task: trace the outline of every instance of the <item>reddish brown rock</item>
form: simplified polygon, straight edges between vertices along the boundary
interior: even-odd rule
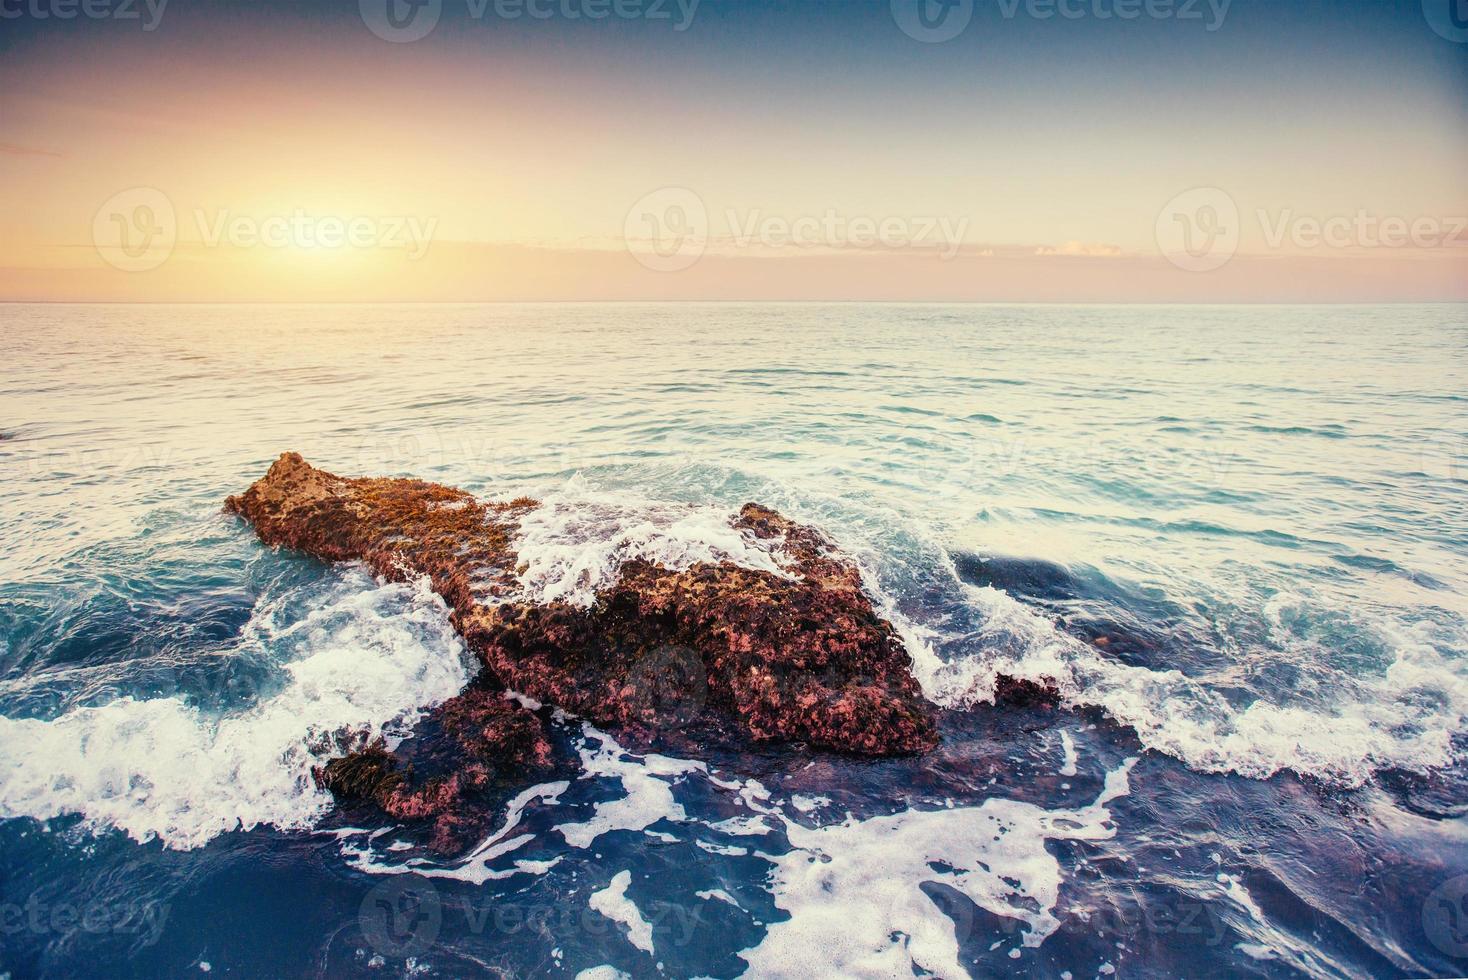
[[[533,604],[517,598],[511,541],[520,517],[538,505],[529,499],[488,505],[459,490],[414,480],[341,478],[312,467],[296,454],[285,454],[244,495],[230,498],[226,506],[251,522],[265,543],[297,549],[328,561],[363,560],[380,575],[395,581],[425,575],[451,608],[454,624],[487,671],[482,684],[497,684],[600,723],[658,727],[697,719],[717,721],[757,740],[782,740],[877,757],[923,751],[937,743],[932,709],[921,696],[901,640],[864,595],[856,568],[838,557],[821,533],[751,503],[732,525],[769,542],[789,577],[729,564],[700,564],[679,572],[643,560],[627,563],[613,586],[589,609],[563,603]],[[440,713],[446,724],[475,731],[485,743],[506,737],[495,717],[482,718],[464,706]],[[362,759],[362,772],[386,780],[381,760]],[[396,800],[397,785],[372,797]],[[393,804],[418,806],[418,795]]]
[[[465,751],[483,763],[502,768],[545,768],[552,764],[552,750],[539,718],[530,710],[498,693],[475,687],[442,705],[435,714],[444,732],[455,740]]]
[[[458,746],[453,771],[442,777],[417,780],[412,764],[406,764],[379,740],[312,770],[315,782],[342,801],[372,804],[396,820],[433,822],[431,848],[442,853],[456,851],[482,828],[487,809],[475,805],[474,795],[532,770],[547,769],[552,763],[552,750],[539,717],[501,693],[475,686],[440,706],[434,716],[444,735]]]
[[[995,704],[1005,704],[1019,707],[1048,709],[1058,707],[1061,702],[1060,692],[1053,684],[1040,682],[1028,679],[1016,678],[1006,675],[1001,675],[996,678]]]

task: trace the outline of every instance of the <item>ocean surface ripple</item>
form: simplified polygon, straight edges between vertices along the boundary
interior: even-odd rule
[[[1436,976],[1468,974],[1468,309],[1460,307],[1146,307],[612,304],[495,306],[0,306],[0,555],[0,976],[255,976],[1046,976]],[[220,506],[288,449],[333,472],[430,478],[494,498],[544,499],[518,541],[527,590],[586,603],[627,558],[769,560],[729,536],[722,517],[753,499],[823,528],[861,563],[868,590],[903,634],[924,691],[943,711],[943,745],[929,757],[871,763],[780,747],[682,757],[635,751],[572,716],[551,720],[558,747],[583,763],[578,779],[522,787],[483,844],[453,862],[436,857],[405,827],[349,825],[308,776],[354,730],[403,740],[427,710],[458,692],[474,669],[435,595],[265,548]],[[1045,681],[1062,692],[1061,708],[993,702],[999,676]]]

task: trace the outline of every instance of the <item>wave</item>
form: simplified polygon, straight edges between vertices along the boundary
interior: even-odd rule
[[[1358,787],[1386,768],[1426,774],[1460,763],[1453,736],[1468,729],[1468,684],[1461,661],[1444,654],[1430,624],[1408,625],[1356,611],[1349,625],[1372,634],[1374,645],[1389,659],[1384,665],[1362,664],[1356,673],[1328,667],[1320,657],[1322,647],[1338,657],[1337,639],[1326,629],[1320,638],[1301,633],[1296,624],[1301,618],[1320,625],[1342,615],[1301,596],[1279,595],[1262,610],[1271,650],[1266,653],[1308,676],[1298,684],[1305,694],[1279,702],[1261,696],[1245,699],[1177,670],[1124,662],[1062,629],[1049,617],[992,584],[976,585],[966,580],[946,553],[947,572],[979,625],[958,638],[914,621],[868,580],[882,610],[903,636],[925,695],[940,706],[961,710],[994,701],[1000,676],[1053,687],[1069,708],[1099,708],[1111,719],[1132,729],[1145,747],[1175,757],[1197,771],[1266,779],[1286,770],[1346,787]],[[1064,591],[1075,581],[1045,562],[1034,576],[1047,589]],[[939,646],[967,651],[956,656],[939,654]]]
[[[539,603],[562,601],[586,607],[594,604],[597,594],[614,585],[622,565],[636,558],[654,562],[676,571],[701,563],[731,562],[749,568],[786,576],[765,542],[730,526],[731,510],[714,506],[648,501],[629,502],[625,496],[599,491],[578,475],[523,518],[514,544],[520,564],[519,581],[526,597]]]
[[[758,943],[738,952],[751,976],[910,975],[918,968],[937,976],[966,976],[958,952],[981,926],[973,906],[1024,926],[1012,953],[1041,946],[1062,924],[1056,913],[1065,874],[1048,841],[1109,841],[1117,831],[1108,805],[1129,794],[1133,758],[1105,774],[1101,790],[1091,804],[1053,809],[997,795],[970,806],[954,806],[951,800],[923,801],[889,814],[861,818],[836,806],[713,769],[701,762],[629,751],[604,732],[582,722],[575,742],[587,770],[576,782],[536,786],[510,801],[500,826],[466,858],[446,865],[421,856],[404,861],[390,835],[364,830],[339,831],[342,852],[356,869],[382,875],[414,874],[479,884],[520,875],[588,877],[587,907],[619,924],[614,935],[652,960],[658,956],[656,931],[626,893],[632,876],[603,859],[634,853],[636,837],[655,839],[661,846],[692,843],[714,857],[688,863],[688,877],[676,879],[688,902],[718,902],[756,917],[723,884],[744,877],[718,859],[766,865],[759,886],[785,918],[768,925]],[[593,809],[589,820],[552,824],[555,812],[567,806]],[[959,893],[974,904],[933,898],[945,888]],[[558,854],[550,861],[526,859],[526,852]],[[725,843],[731,837],[751,843],[749,848]],[[616,833],[636,836],[616,842],[605,838]]]
[[[1249,431],[1264,434],[1291,435],[1310,435],[1339,440],[1348,438],[1348,434],[1341,425],[1326,425],[1316,428],[1305,426],[1273,426],[1261,424],[1255,424],[1245,427]]]
[[[51,720],[0,718],[0,816],[47,819],[77,813],[92,830],[116,828],[141,843],[156,839],[171,849],[198,848],[222,833],[268,825],[291,830],[311,827],[330,806],[330,797],[315,786],[309,770],[339,752],[336,735],[364,730],[396,740],[433,706],[457,694],[469,680],[462,644],[448,622],[446,607],[425,583],[379,585],[360,569],[345,569],[307,588],[313,611],[303,618],[282,623],[282,602],[258,604],[241,640],[290,651],[294,657],[281,665],[285,683],[247,707],[210,713],[179,697],[143,700],[128,696],[100,706],[76,708]]]
[[[1207,636],[1180,618],[1196,602],[1146,589],[1132,595],[1097,571],[1078,572],[1057,561],[952,555],[922,529],[906,525],[907,541],[865,542],[853,550],[878,609],[902,634],[924,694],[938,706],[961,710],[992,702],[1001,676],[1054,687],[1070,708],[1095,708],[1134,731],[1145,747],[1178,759],[1198,771],[1266,779],[1286,770],[1348,787],[1360,786],[1384,768],[1425,773],[1458,763],[1454,734],[1468,730],[1468,677],[1430,624],[1404,625],[1399,619],[1361,607],[1347,614],[1321,599],[1279,593],[1232,639]],[[621,492],[599,491],[577,477],[528,517],[520,531],[521,582],[532,598],[589,604],[614,581],[624,562],[639,557],[680,569],[700,561],[727,561],[781,573],[766,543],[730,529],[728,508],[638,500]],[[1188,634],[1194,642],[1230,642],[1227,667],[1211,673],[1203,668],[1218,660],[1218,650],[1169,650],[1165,642],[1157,645],[1174,663],[1147,662],[1124,644],[1107,651],[1057,625],[1046,605],[1076,603],[1093,616],[1108,609],[1153,638]],[[883,590],[881,564],[926,564],[935,554],[943,591],[968,609],[966,615],[935,620],[908,616],[896,595],[909,589]],[[1300,675],[1295,686],[1265,684],[1241,698],[1240,674],[1277,670],[1280,662]],[[1335,661],[1357,648],[1364,650],[1350,670]],[[916,543],[920,555],[901,558]]]
[[[878,611],[897,626],[925,695],[939,706],[963,711],[993,701],[1001,676],[1052,686],[1071,708],[1095,708],[1134,731],[1145,748],[1172,756],[1198,771],[1264,779],[1286,770],[1347,786],[1360,786],[1383,768],[1425,773],[1459,763],[1454,737],[1468,728],[1468,681],[1454,653],[1463,639],[1428,621],[1413,623],[1358,608],[1347,615],[1306,596],[1277,595],[1263,611],[1260,659],[1299,671],[1304,681],[1241,698],[1244,686],[1199,675],[1192,664],[1146,662],[1109,652],[1057,625],[1045,602],[1092,601],[1098,578],[1060,563],[989,558],[963,564],[922,529],[887,514],[876,534],[857,532],[855,553]],[[77,813],[93,828],[115,827],[140,841],[158,839],[171,848],[196,848],[221,833],[269,824],[286,830],[312,827],[331,802],[310,780],[310,769],[337,752],[336,733],[365,730],[400,738],[426,710],[459,692],[468,680],[465,654],[440,601],[424,584],[384,585],[349,567],[303,587],[315,611],[291,618],[280,601],[258,603],[239,642],[274,652],[284,682],[251,705],[220,710],[183,697],[122,699],[43,720],[0,718],[0,816],[45,819]],[[647,501],[593,488],[578,476],[525,518],[518,532],[521,584],[531,599],[591,604],[632,558],[675,567],[722,560],[786,575],[767,543],[729,527],[730,509],[716,505]],[[656,780],[628,786],[630,801],[564,833],[569,843],[656,813],[667,803]],[[897,597],[934,589],[963,609],[962,615],[909,615]],[[1325,670],[1322,648],[1338,656],[1347,630],[1372,634],[1356,670]],[[879,561],[918,576],[917,588],[883,588]],[[1248,670],[1250,650],[1227,650],[1226,681]],[[608,763],[610,750],[583,753],[583,768],[594,776]],[[1133,610],[1144,621],[1178,599]]]

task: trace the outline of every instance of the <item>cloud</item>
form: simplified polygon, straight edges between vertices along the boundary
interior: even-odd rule
[[[1122,255],[1122,249],[1118,246],[1101,243],[1085,243],[1077,241],[1071,241],[1059,246],[1041,246],[1036,249],[1034,254],[1038,256],[1099,257],[1118,257]]]
[[[0,155],[19,156],[38,156],[59,158],[64,155],[58,152],[8,143],[0,142]]]

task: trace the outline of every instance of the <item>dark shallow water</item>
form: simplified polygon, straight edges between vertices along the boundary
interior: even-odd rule
[[[263,308],[0,307],[0,462],[8,494],[0,534],[0,972],[15,976],[358,976],[569,975],[600,967],[637,976],[989,975],[1450,976],[1468,973],[1468,828],[1465,823],[1465,388],[1468,317],[1460,308],[525,307]],[[549,504],[523,541],[528,587],[563,597],[593,590],[630,553],[683,561],[720,553],[722,516],[752,498],[821,525],[861,560],[872,593],[904,631],[926,693],[944,707],[942,748],[926,758],[863,763],[792,749],[737,750],[677,738],[646,747],[562,717],[552,727],[572,772],[506,795],[496,833],[469,859],[435,860],[414,832],[331,810],[306,775],[338,729],[372,727],[397,738],[470,676],[461,647],[431,594],[264,549],[218,506],[288,448],[340,473],[411,473],[501,497],[533,492]],[[989,702],[997,672],[1049,680],[1067,695],[1064,707]]]

